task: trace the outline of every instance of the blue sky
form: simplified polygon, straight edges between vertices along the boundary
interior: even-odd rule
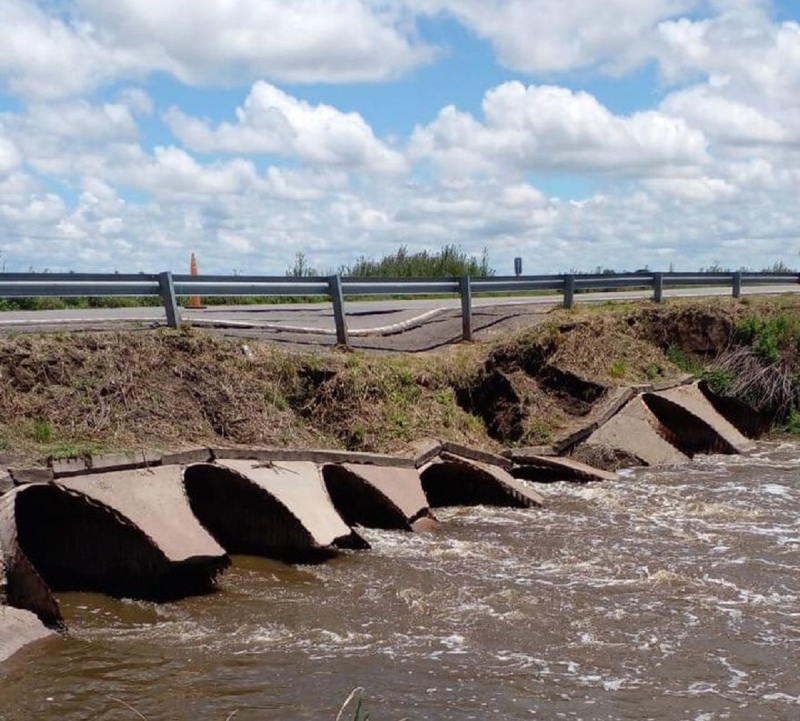
[[[528,272],[636,268],[767,267],[778,261],[800,267],[800,7],[797,2],[762,0],[604,0],[601,13],[593,0],[117,0],[0,0],[0,267],[10,270],[184,271],[194,251],[203,272],[283,273],[300,251],[322,272],[393,251],[402,243],[417,251],[453,243],[478,256],[485,247],[497,272],[511,272],[513,256],[522,256]]]

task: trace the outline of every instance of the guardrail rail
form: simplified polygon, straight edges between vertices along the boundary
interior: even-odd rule
[[[180,328],[181,316],[178,298],[196,296],[298,297],[303,296],[323,296],[332,303],[338,345],[349,346],[344,297],[416,295],[458,295],[461,299],[463,340],[469,341],[473,339],[472,294],[489,293],[507,294],[549,292],[563,295],[563,307],[572,308],[578,294],[595,291],[651,290],[654,302],[662,302],[669,288],[731,287],[733,298],[740,298],[744,288],[800,284],[800,273],[717,272],[645,272],[595,275],[587,274],[429,278],[373,278],[332,276],[299,278],[282,276],[216,275],[181,275],[166,271],[155,274],[36,273],[0,273],[0,298],[61,297],[111,297],[154,296],[162,298],[167,324],[173,328]]]

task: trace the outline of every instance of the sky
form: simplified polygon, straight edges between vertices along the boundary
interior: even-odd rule
[[[800,0],[184,0],[0,0],[0,271],[187,272],[193,251],[201,273],[284,274],[300,253],[319,272],[334,272],[363,256],[378,258],[404,245],[413,252],[455,245],[478,257],[485,248],[497,273],[512,274],[514,257],[522,257],[525,274],[634,269],[766,268],[777,262],[800,267]]]

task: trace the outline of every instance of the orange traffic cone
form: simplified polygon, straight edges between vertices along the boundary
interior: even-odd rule
[[[188,307],[191,308],[198,309],[202,307],[200,296],[194,295],[189,297]],[[198,272],[195,254],[192,251],[191,255],[190,266],[190,276],[197,276]]]

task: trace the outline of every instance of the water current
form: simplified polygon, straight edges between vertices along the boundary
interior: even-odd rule
[[[0,666],[0,720],[139,719],[124,701],[150,720],[226,719],[237,708],[236,720],[333,719],[352,687],[363,686],[372,721],[498,719],[689,720],[800,719],[800,443],[769,443],[751,457],[701,457],[681,469],[623,471],[621,481],[591,485],[556,484],[536,486],[547,498],[547,510],[456,508],[440,511],[441,529],[428,535],[365,530],[374,548],[318,565],[292,567],[260,559],[238,557],[215,594],[163,605],[111,599],[86,593],[59,596],[72,632],[29,647]]]

